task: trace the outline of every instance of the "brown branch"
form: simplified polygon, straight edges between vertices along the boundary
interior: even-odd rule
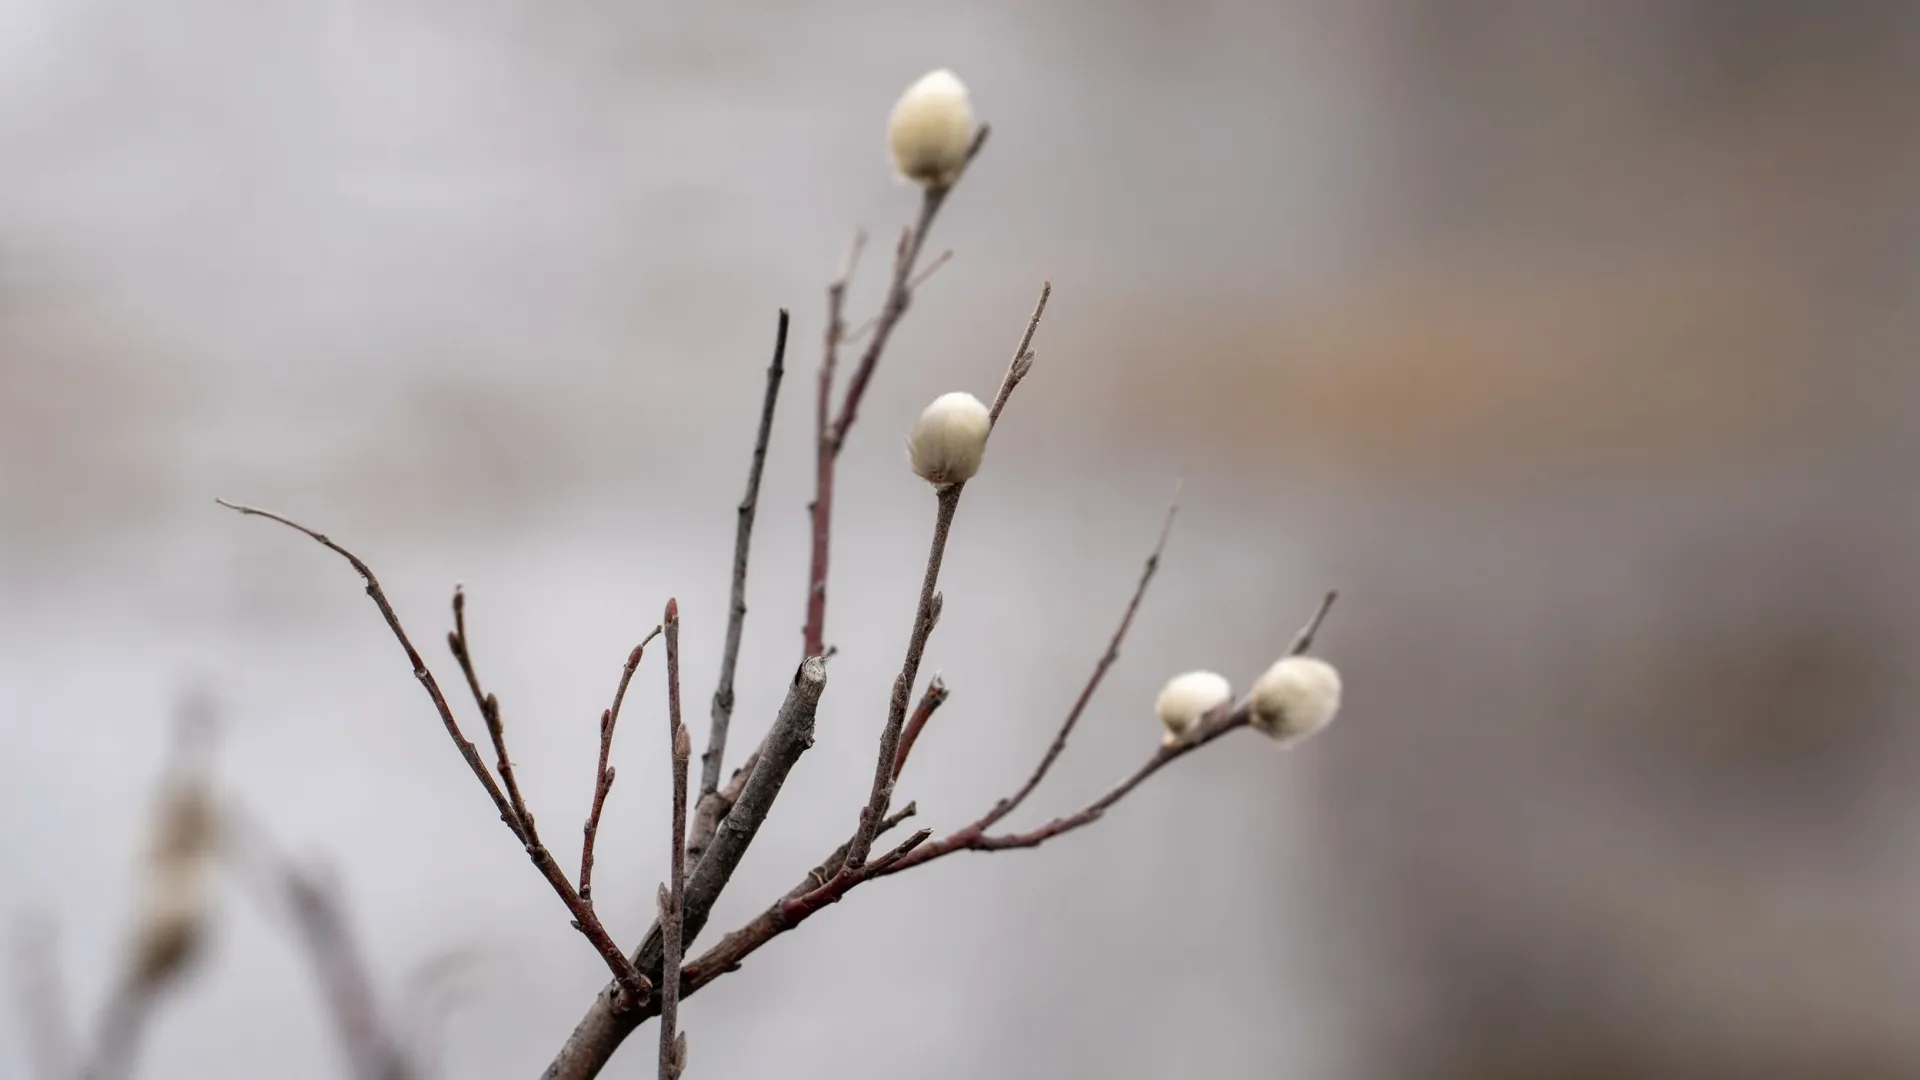
[[[839,274],[827,287],[828,313],[823,348],[823,360],[818,373],[815,414],[815,442],[816,492],[809,506],[811,541],[806,619],[803,629],[803,656],[825,655],[824,626],[829,559],[830,529],[838,448],[833,442],[832,393],[840,346],[845,332],[844,314],[845,296],[866,242],[865,232],[857,230]]]
[[[910,754],[922,731],[936,710],[944,704],[950,695],[941,675],[936,673],[928,685],[907,723],[900,740],[893,768],[894,776],[896,780],[902,772]]]
[[[695,941],[718,898],[760,828],[795,762],[812,745],[815,714],[826,683],[826,667],[821,658],[813,657],[800,663],[785,699],[736,802],[716,830],[713,841],[688,878],[682,906],[683,942]],[[658,1013],[658,998],[633,1007],[622,1007],[612,986],[602,990],[543,1075],[543,1080],[586,1080],[598,1074],[622,1041],[645,1020]],[[641,972],[661,972],[665,941],[657,920],[631,959]]]
[[[981,124],[961,165],[947,185],[925,189],[917,222],[902,237],[897,249],[891,282],[869,341],[850,379],[832,430],[832,450],[836,456],[844,446],[848,433],[855,421],[866,390],[891,335],[910,305],[914,269],[936,216],[950,193],[983,147],[990,133],[989,125]]]
[[[299,532],[346,559],[366,583],[366,590],[404,651],[416,677],[429,696],[451,738],[532,861],[573,915],[573,925],[586,937],[607,964],[622,991],[620,1007],[628,1009],[651,994],[650,983],[618,947],[596,915],[590,903],[582,899],[555,860],[533,833],[531,815],[522,824],[513,804],[494,781],[474,744],[463,735],[438,683],[411,642],[373,572],[362,559],[323,534],[273,512],[224,500],[215,501],[244,515],[263,517]]]
[[[676,600],[668,600],[664,619],[668,675],[669,733],[671,752],[671,789],[670,884],[661,887],[658,899],[658,920],[662,930],[662,979],[660,983],[660,1080],[677,1080],[684,1065],[685,1041],[683,1032],[676,1037],[679,984],[678,972],[684,956],[683,907],[685,884],[685,840],[690,736],[681,716],[679,648],[679,614]]]
[[[974,824],[980,832],[990,828],[1018,808],[1039,785],[1064,750],[1070,736],[1107,673],[1119,658],[1121,648],[1152,580],[1156,573],[1177,516],[1180,484],[1176,488],[1167,508],[1157,540],[1146,561],[1133,593],[1120,621],[1092,672],[1066,716],[1056,736],[1025,783],[1010,796],[1000,800]]]
[[[245,515],[262,517],[298,531],[343,557],[364,580],[367,592],[403,649],[416,678],[427,692],[447,731],[466,762],[495,804],[502,821],[524,842],[520,826],[512,807],[488,770],[475,745],[464,736],[436,680],[409,639],[377,579],[367,564],[356,555],[320,533],[273,512],[216,498],[218,504]]]
[[[909,284],[910,291],[916,292],[939,270],[952,260],[954,253],[953,249],[946,249],[932,259],[914,275]],[[849,345],[857,344],[878,325],[879,317],[877,313],[844,336],[843,343]]]
[[[880,310],[873,320],[871,334],[848,383],[836,415],[830,409],[839,347],[846,339],[843,299],[865,236],[860,234],[841,274],[828,288],[828,321],[823,362],[819,374],[816,408],[816,491],[810,507],[811,531],[807,613],[803,634],[804,656],[826,655],[825,619],[835,467],[868,387],[894,329],[907,311],[915,288],[915,265],[941,206],[986,142],[990,127],[981,124],[961,166],[947,186],[925,190],[916,223],[904,231],[897,246],[889,286]]]
[[[596,777],[589,813],[583,828],[583,841],[579,883],[579,894],[583,902],[591,903],[591,880],[598,829],[605,801],[615,778],[615,770],[609,760],[617,719],[628,687],[642,659],[646,645],[661,633],[661,627],[657,626],[632,649],[622,671],[611,708],[603,711],[600,723],[600,738]]]
[[[720,673],[712,703],[710,735],[702,755],[700,794],[702,800],[718,788],[735,696],[734,682],[747,608],[745,599],[750,545],[762,477],[782,378],[790,315],[784,307],[778,313],[775,347],[766,378],[766,386],[752,454],[745,494],[738,506],[731,590],[731,604]]]
[[[456,586],[452,601],[454,628],[448,635],[449,648],[459,664],[478,708],[481,713],[497,758],[496,768],[518,826],[519,837],[526,845],[538,845],[539,841],[532,816],[520,791],[505,742],[504,726],[498,701],[494,695],[483,690],[473,661],[464,618],[465,604],[464,588]]]
[[[996,425],[1013,391],[1031,370],[1035,357],[1031,345],[1051,295],[1051,281],[1043,282],[1043,287],[1035,308],[1031,315],[1002,384],[990,408],[990,428]]]
[[[955,513],[965,485],[961,482],[938,490],[936,497],[936,517],[920,597],[903,664],[893,686],[888,717],[881,735],[873,782],[841,872],[858,872],[865,864],[880,824],[887,812],[894,788],[896,759],[913,689],[928,640],[937,622],[941,603],[938,580]]]
[[[1208,719],[1190,741],[1173,746],[1160,746],[1140,767],[1086,807],[1023,833],[988,835],[979,821],[936,841],[916,837],[857,872],[843,871],[815,884],[811,880],[785,895],[756,917],[684,967],[681,995],[691,994],[719,976],[738,968],[748,955],[827,906],[837,902],[861,882],[898,873],[960,850],[992,851],[1039,846],[1049,840],[1099,820],[1105,812],[1165,766],[1231,732],[1249,726],[1250,704],[1243,702]],[[1331,604],[1330,599],[1323,602],[1291,649],[1296,655],[1324,619]]]

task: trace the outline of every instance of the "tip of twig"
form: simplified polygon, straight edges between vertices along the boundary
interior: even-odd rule
[[[1288,655],[1301,655],[1310,650],[1318,633],[1339,595],[1338,589],[1329,589],[1324,595],[1318,607],[1305,625],[1301,628],[1288,651]]]
[[[669,598],[665,607],[664,621],[670,623],[679,621],[679,611],[677,603],[677,598]]]

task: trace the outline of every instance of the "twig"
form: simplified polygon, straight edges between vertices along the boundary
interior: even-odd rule
[[[823,348],[823,360],[818,373],[815,408],[815,444],[816,490],[809,507],[811,542],[806,619],[803,629],[803,656],[824,655],[824,625],[829,556],[830,529],[838,448],[833,441],[832,395],[839,353],[845,330],[844,315],[845,295],[865,247],[866,234],[857,230],[839,274],[829,285],[827,292],[828,313]]]
[[[990,133],[989,125],[981,124],[962,164],[948,185],[926,189],[917,222],[902,237],[897,250],[892,280],[870,339],[850,379],[832,433],[834,454],[843,448],[849,431],[855,421],[867,387],[891,334],[910,305],[912,294],[911,283],[914,269],[934,220],[946,199],[984,145]]]
[[[539,841],[532,816],[520,791],[505,742],[504,725],[497,697],[483,690],[472,656],[464,618],[465,604],[464,588],[456,586],[452,601],[454,628],[448,635],[449,648],[459,664],[478,708],[481,713],[497,758],[496,768],[518,826],[519,837],[526,845],[538,845]]]
[[[618,1007],[629,1008],[649,997],[652,988],[647,979],[619,948],[596,915],[590,903],[582,899],[548,850],[534,837],[530,815],[523,828],[513,806],[488,771],[475,745],[464,737],[438,683],[411,642],[373,572],[362,559],[323,534],[273,512],[217,499],[218,504],[245,515],[262,517],[298,531],[343,557],[366,582],[366,590],[407,656],[415,676],[427,692],[448,733],[533,862],[573,915],[573,925],[586,937],[607,964],[623,993]]]
[[[869,338],[847,386],[837,414],[831,413],[831,399],[839,346],[845,338],[843,313],[845,292],[864,236],[859,237],[841,275],[829,288],[825,354],[820,371],[816,409],[816,490],[811,506],[811,551],[806,625],[803,630],[804,655],[815,656],[826,654],[824,635],[835,467],[866,391],[892,333],[908,309],[913,292],[915,266],[939,210],[984,145],[991,129],[981,124],[961,166],[947,186],[926,189],[916,222],[903,233],[897,246],[890,284]]]
[[[778,315],[775,346],[766,377],[766,386],[744,495],[737,509],[737,527],[732,571],[731,604],[720,673],[712,703],[710,735],[702,755],[700,794],[702,800],[718,788],[735,696],[734,682],[747,608],[745,600],[751,538],[763,472],[782,379],[790,313],[782,307]]]
[[[591,880],[598,829],[605,801],[615,778],[615,770],[609,760],[617,719],[628,687],[642,659],[646,645],[661,633],[661,627],[657,626],[632,649],[622,671],[611,707],[603,711],[600,723],[600,740],[595,784],[589,813],[584,826],[581,865],[579,875],[579,893],[583,902],[591,903]]]
[[[812,744],[815,714],[826,683],[826,666],[820,658],[812,657],[800,663],[785,699],[736,802],[717,829],[712,843],[688,877],[682,906],[683,942],[696,940],[713,906],[760,828],[793,765]],[[586,1080],[597,1075],[626,1036],[647,1018],[657,1014],[658,998],[634,1008],[623,1008],[609,988],[601,992],[543,1075],[543,1080]],[[641,972],[663,971],[664,938],[657,920],[632,958]]]
[[[1070,736],[1098,689],[1106,674],[1119,658],[1121,648],[1152,580],[1156,574],[1178,512],[1181,484],[1177,482],[1155,544],[1146,560],[1137,584],[1120,621],[1092,672],[1066,716],[1054,739],[1025,783],[1010,796],[999,800],[975,825],[981,831],[990,828],[1018,808],[1043,780],[1052,766],[1063,752]]]
[[[1296,635],[1289,648],[1288,655],[1302,655],[1309,651],[1322,624],[1338,598],[1338,590],[1327,590],[1314,614]]]
[[[474,744],[464,736],[444,697],[436,680],[409,639],[377,579],[367,564],[356,555],[319,532],[270,511],[217,498],[215,503],[245,515],[262,517],[300,532],[344,558],[365,581],[368,594],[405,652],[415,677],[427,692],[447,731],[466,762],[494,802],[502,820],[524,842],[519,823],[512,807],[492,776]]]
[[[1051,281],[1043,282],[1043,288],[1000,388],[990,409],[990,430],[997,422],[1011,394],[1030,371],[1035,358],[1031,345],[1051,295]]]
[[[56,958],[56,925],[50,913],[21,918],[14,928],[12,959],[16,1008],[19,1012],[31,1069],[42,1080],[70,1080],[74,1075],[79,1056],[67,1008],[67,995]]]
[[[1249,725],[1249,704],[1244,702],[1204,723],[1191,740],[1174,746],[1160,746],[1139,768],[1086,807],[1023,833],[988,835],[979,821],[938,840],[911,838],[907,844],[856,872],[840,872],[812,887],[792,890],[749,922],[685,966],[681,991],[683,997],[740,965],[748,955],[828,905],[835,903],[861,882],[902,872],[960,850],[991,851],[1033,847],[1099,820],[1105,812],[1166,765],[1231,732]],[[1307,627],[1314,628],[1324,619],[1329,601],[1324,601]]]
[[[909,283],[909,290],[916,292],[933,276],[953,258],[954,253],[953,249],[945,249],[931,260],[915,274]],[[855,345],[876,327],[880,317],[876,314],[845,335],[842,344]]]
[[[685,1041],[683,1032],[676,1037],[680,978],[678,974],[684,955],[682,907],[685,887],[685,840],[690,736],[681,716],[679,648],[679,615],[676,599],[668,600],[664,621],[667,658],[672,799],[671,805],[670,884],[660,888],[658,915],[663,941],[660,1005],[660,1080],[677,1080],[684,1065]]]
[[[864,865],[881,822],[887,811],[894,788],[896,758],[917,672],[941,606],[938,579],[957,506],[965,486],[963,482],[938,490],[935,524],[918,605],[902,668],[894,683],[886,725],[882,729],[873,783],[841,873],[858,872]]]
[[[895,757],[893,772],[896,780],[903,771],[909,756],[920,734],[935,711],[945,703],[949,696],[949,692],[940,674],[936,673],[930,682],[905,727]]]

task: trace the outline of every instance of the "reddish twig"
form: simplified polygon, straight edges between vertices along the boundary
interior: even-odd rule
[[[583,842],[579,881],[579,895],[584,902],[591,903],[591,880],[598,829],[605,801],[615,780],[615,770],[609,760],[617,720],[627,689],[643,657],[645,648],[662,630],[657,626],[632,649],[622,671],[611,707],[603,711],[600,723],[600,740],[595,784],[589,813],[583,828]]]
[[[504,726],[497,697],[483,690],[473,660],[464,617],[465,599],[463,586],[456,586],[452,601],[454,628],[448,635],[448,645],[460,666],[476,704],[481,713],[497,758],[496,769],[518,826],[519,837],[525,844],[539,844],[532,816],[520,791],[505,742]]]
[[[683,943],[697,939],[713,907],[766,818],[795,762],[812,745],[816,711],[826,683],[826,666],[816,656],[800,663],[785,699],[740,794],[716,830],[711,844],[688,876],[681,911]],[[645,1020],[658,1014],[658,997],[633,1008],[622,1007],[611,987],[602,991],[543,1074],[543,1080],[585,1080],[597,1076],[623,1040]],[[650,973],[663,971],[664,935],[657,919],[632,958],[639,970]]]
[[[933,714],[949,698],[949,692],[940,675],[936,672],[910,717],[902,734],[895,757],[893,772],[896,780],[902,772],[914,745]]]
[[[1140,767],[1086,807],[1025,832],[990,836],[978,821],[936,841],[917,837],[855,873],[844,870],[808,888],[812,881],[802,883],[749,922],[684,967],[681,991],[683,997],[740,965],[748,955],[832,903],[836,903],[861,882],[898,873],[959,851],[992,851],[1039,846],[1049,840],[1099,820],[1105,812],[1165,766],[1231,732],[1249,726],[1249,704],[1245,701],[1205,722],[1189,742],[1159,747]],[[1303,651],[1331,607],[1333,594],[1329,593],[1289,650],[1293,655]]]
[[[779,392],[784,373],[784,361],[789,325],[789,312],[783,308],[779,310],[773,356],[767,371],[762,408],[758,423],[745,494],[738,506],[731,589],[731,602],[720,673],[712,703],[709,739],[702,754],[700,793],[702,800],[718,788],[735,696],[734,681],[747,609],[745,597],[751,535]]]
[[[536,839],[530,814],[522,822],[513,804],[494,781],[474,744],[465,738],[435,678],[411,642],[373,572],[362,559],[323,534],[271,511],[218,499],[219,504],[245,515],[262,517],[298,531],[347,560],[366,582],[366,590],[404,651],[416,677],[426,691],[449,734],[535,866],[572,913],[574,925],[602,956],[623,993],[617,1006],[628,1010],[651,994],[651,984],[612,939],[590,905],[577,892],[547,848]]]
[[[916,292],[932,277],[954,257],[953,249],[946,249],[932,259],[914,275],[909,284],[910,291]],[[876,314],[845,335],[842,344],[853,345],[858,343],[877,326],[880,317]]]
[[[824,655],[824,625],[829,558],[830,530],[838,449],[833,439],[832,394],[840,346],[845,333],[844,310],[846,293],[866,243],[865,232],[857,230],[839,274],[829,285],[827,292],[828,317],[824,337],[822,363],[818,373],[815,409],[815,450],[816,484],[814,497],[809,506],[811,541],[806,619],[803,631],[803,656]]]
[[[816,405],[816,491],[810,507],[811,550],[806,623],[803,632],[803,654],[813,656],[826,654],[824,636],[835,465],[858,414],[859,407],[894,329],[907,311],[915,288],[914,268],[938,212],[988,138],[989,126],[981,124],[962,164],[950,184],[925,190],[916,223],[903,232],[896,251],[890,283],[879,313],[873,318],[871,334],[845,389],[837,414],[830,411],[839,347],[845,340],[844,297],[864,236],[858,236],[851,256],[828,290],[828,323]]]
[[[886,724],[882,729],[873,782],[841,873],[858,872],[865,864],[871,846],[889,806],[894,787],[896,757],[902,731],[908,712],[911,693],[927,643],[937,622],[942,603],[938,588],[938,579],[957,506],[965,486],[963,482],[940,489],[936,496],[936,518],[920,596],[903,666],[894,683]]]
[[[990,428],[996,425],[1013,391],[1031,370],[1035,357],[1031,345],[1051,295],[1051,281],[1043,282],[1043,288],[1023,334],[1002,384],[990,408]]]
[[[1039,785],[1064,750],[1069,738],[1107,673],[1119,658],[1121,648],[1152,580],[1156,574],[1178,512],[1180,484],[1176,488],[1167,508],[1157,540],[1146,561],[1131,598],[1105,650],[1066,716],[1054,739],[1025,783],[1010,796],[1000,800],[974,824],[980,832],[990,828],[1018,808]]]
[[[683,905],[685,885],[685,840],[690,737],[681,717],[679,646],[679,614],[676,600],[668,600],[664,620],[668,676],[669,732],[671,752],[671,791],[670,883],[661,887],[658,902],[663,945],[660,1002],[660,1080],[676,1080],[683,1068],[686,1048],[684,1033],[676,1033],[680,981],[677,975],[684,957],[683,928]]]

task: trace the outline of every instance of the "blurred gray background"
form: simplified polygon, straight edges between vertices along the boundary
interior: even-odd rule
[[[693,1077],[1894,1077],[1920,1074],[1920,848],[1915,842],[1920,613],[1916,332],[1920,332],[1920,7],[1750,2],[731,4],[493,0],[6,0],[0,8],[0,912],[52,911],[74,1008],[89,1019],[120,948],[135,853],[177,695],[210,685],[228,720],[222,776],[289,843],[335,864],[397,1010],[415,968],[451,948],[478,962],[440,1041],[447,1077],[535,1076],[605,977],[456,756],[348,567],[295,534],[215,509],[215,494],[271,506],[331,532],[371,560],[444,679],[447,595],[466,582],[478,658],[504,704],[531,801],[564,864],[575,859],[599,714],[628,647],[680,597],[692,711],[702,717],[718,658],[733,521],[777,305],[795,311],[791,370],[763,500],[735,747],[758,737],[799,654],[810,390],[827,281],[857,225],[885,252],[914,199],[887,174],[882,132],[894,96],[929,67],[953,66],[996,131],[931,240],[955,251],[898,333],[843,464],[829,638],[839,646],[817,744],[716,915],[712,936],[754,913],[851,828],[912,606],[932,503],[898,451],[916,409],[944,390],[993,391],[1042,278],[1056,282],[1039,357],[960,513],[930,665],[955,689],[902,785],[936,829],[962,823],[1023,777],[1104,644],[1181,472],[1186,511],[1130,646],[1032,816],[1076,807],[1151,751],[1153,690],[1188,666],[1256,674],[1331,583],[1346,596],[1321,640],[1349,681],[1342,723],[1294,754],[1239,736],[1178,765],[1096,826],[1037,852],[956,857],[861,890],[688,1003]],[[338,1060],[307,972],[285,939],[233,893],[213,960],[154,1030],[146,1076],[330,1078]],[[596,893],[623,941],[640,933],[665,861],[659,657],[642,670],[619,748]],[[870,258],[852,302],[856,322],[876,303],[883,259]],[[13,1017],[0,1026],[0,1076],[25,1071]],[[643,1033],[612,1072],[651,1072]]]

